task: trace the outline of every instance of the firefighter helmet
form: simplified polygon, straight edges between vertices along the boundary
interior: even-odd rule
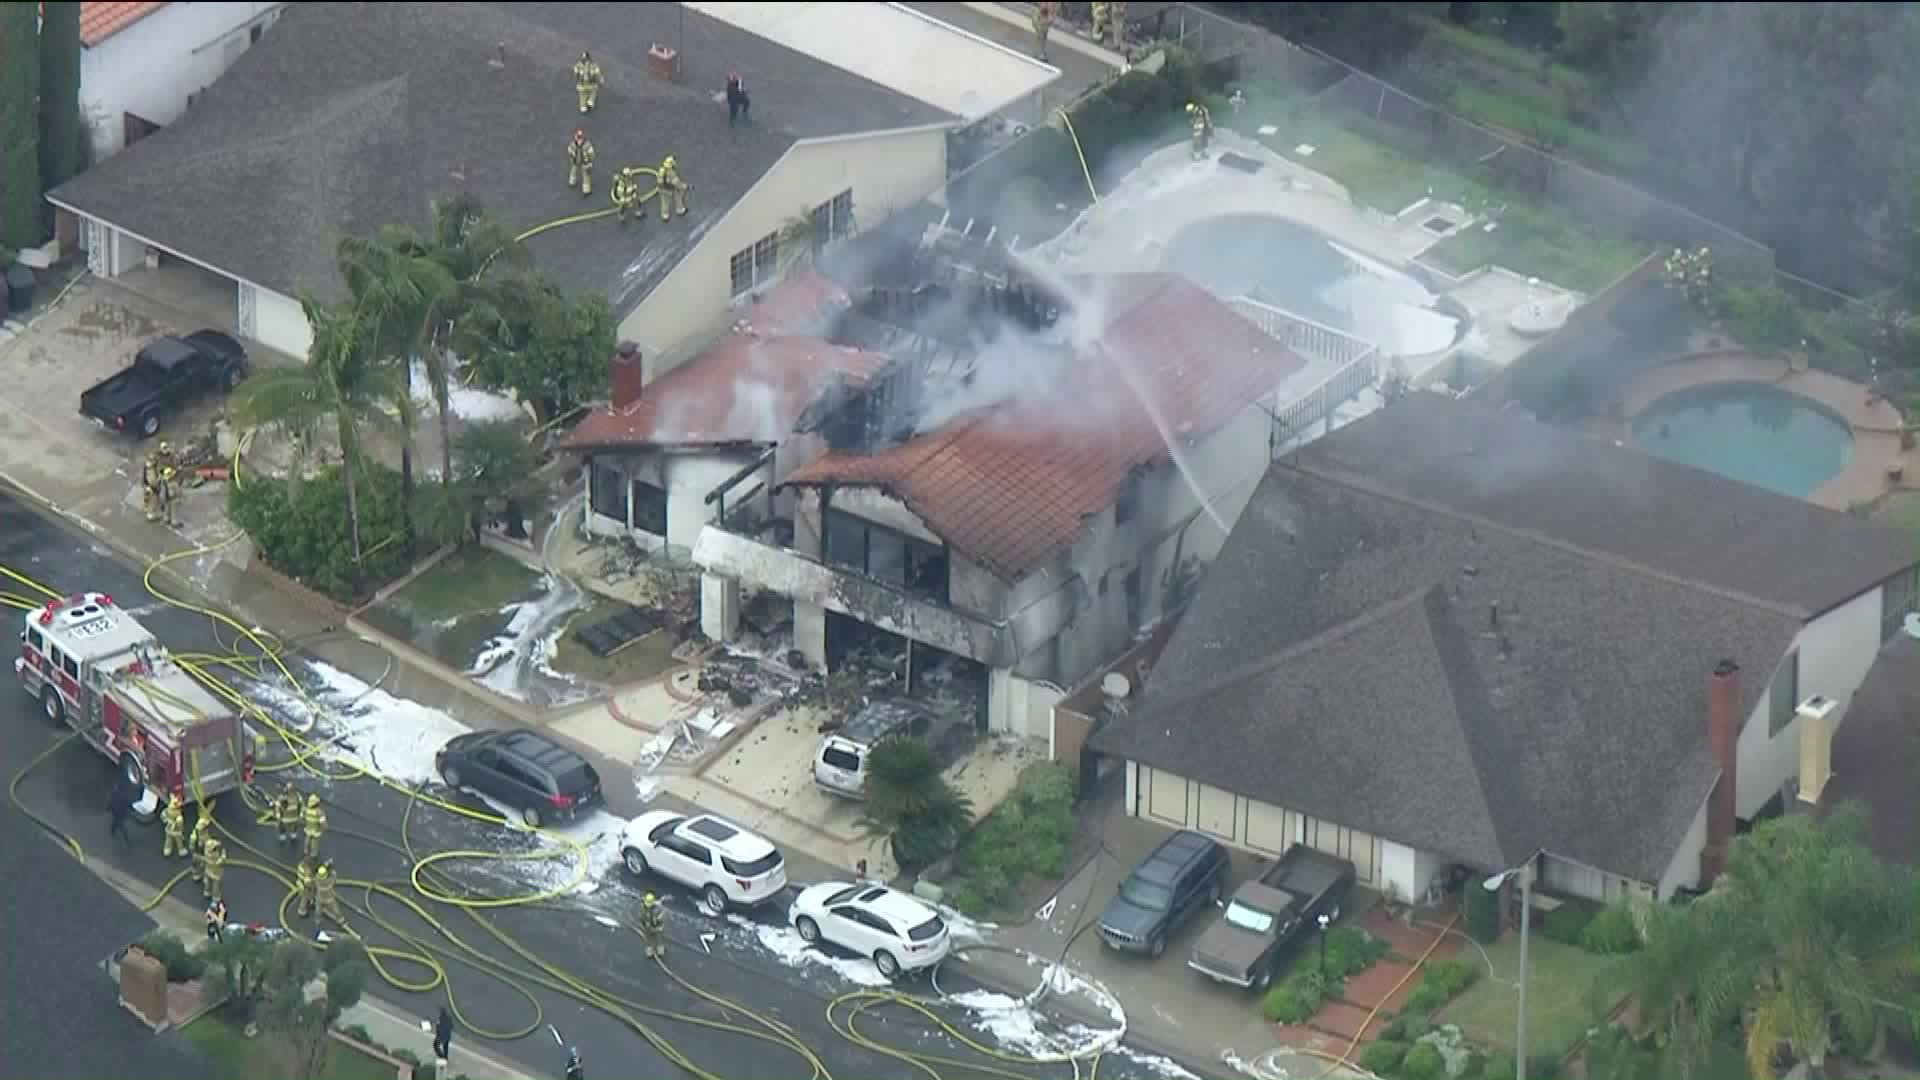
[[[320,801],[317,794],[309,794],[306,803],[307,808],[311,810],[319,809]]]
[[[653,906],[658,904],[658,898],[654,893],[648,892],[644,897],[643,903],[649,906]]]
[[[583,62],[591,62],[591,57],[590,52],[583,50],[580,56],[580,60]]]
[[[1199,104],[1190,101],[1186,106],[1186,112],[1189,114],[1193,114],[1197,113],[1199,109]]]
[[[171,449],[170,442],[163,440],[158,444],[158,452],[163,455],[171,453]]]
[[[662,171],[671,171],[675,169],[677,163],[674,156],[668,155],[664,160],[662,166]]]
[[[585,141],[586,135],[585,130],[578,127],[574,133],[574,140],[576,143]]]

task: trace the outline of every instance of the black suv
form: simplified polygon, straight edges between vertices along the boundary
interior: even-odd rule
[[[540,733],[524,730],[467,733],[450,740],[436,756],[436,769],[448,787],[457,790],[466,787],[519,811],[527,826],[537,828],[547,820],[571,820],[585,809],[603,802],[600,778],[585,758]]]
[[[1122,951],[1145,952],[1159,958],[1173,930],[1194,912],[1217,902],[1224,892],[1230,861],[1223,845],[1197,832],[1181,831],[1170,836],[1131,872],[1104,910],[1098,928],[1106,945]]]

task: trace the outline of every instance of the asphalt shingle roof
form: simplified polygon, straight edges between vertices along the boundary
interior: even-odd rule
[[[0,1025],[0,1077],[25,1078],[138,1076],[152,1080],[200,1080],[210,1074],[206,1061],[176,1032],[154,1035],[118,1002],[117,989],[101,966],[111,954],[150,931],[154,923],[9,805],[0,809],[0,912],[6,945],[0,949],[0,986],[6,987],[6,1022]]]
[[[1396,405],[1299,450],[1299,467],[1374,491],[1410,497],[1632,563],[1693,583],[1729,591],[1812,618],[1920,562],[1920,552],[1905,532],[1536,421],[1520,409],[1499,410],[1434,394],[1412,394]]]
[[[274,27],[177,121],[55,190],[52,198],[182,254],[283,294],[337,289],[331,252],[338,237],[395,222],[425,222],[432,200],[467,190],[510,225],[529,226],[608,205],[612,173],[626,163],[654,166],[671,153],[692,189],[689,214],[664,225],[655,217],[625,229],[609,222],[555,229],[529,241],[538,263],[566,288],[606,290],[619,312],[633,307],[799,138],[945,123],[946,113],[676,4],[552,3],[327,3],[290,5]],[[565,148],[576,126],[585,126],[597,149],[596,192],[589,200],[565,188]],[[591,50],[607,76],[595,113],[578,115],[569,68],[582,49]],[[719,95],[727,70],[744,71],[755,89],[754,127],[729,128]],[[645,56],[655,42],[681,47],[681,82],[672,85],[647,74]],[[497,44],[505,49],[505,67],[493,68]]]
[[[1831,748],[1832,778],[1822,794],[1823,810],[1852,799],[1864,802],[1869,810],[1868,843],[1883,860],[1920,867],[1920,787],[1914,780],[1920,773],[1920,641],[1902,632],[1886,645],[1840,717]]]
[[[1724,657],[1742,665],[1742,715],[1748,715],[1805,619],[1790,609],[1579,545],[1523,522],[1498,522],[1434,504],[1469,483],[1402,496],[1319,464],[1355,461],[1341,443],[1375,446],[1384,427],[1421,433],[1418,472],[1443,479],[1459,446],[1507,445],[1498,428],[1525,419],[1443,400],[1437,410],[1415,395],[1320,441],[1321,454],[1301,454],[1269,470],[1129,713],[1095,736],[1096,749],[1482,867],[1509,866],[1540,849],[1639,880],[1658,880],[1718,774],[1705,734],[1711,670]],[[1536,466],[1541,489],[1554,487],[1551,469],[1568,476],[1570,501],[1582,470],[1563,452]],[[1726,548],[1739,549],[1744,529],[1778,527],[1736,512],[1726,519]],[[1833,558],[1820,533],[1802,531],[1801,563]],[[1721,504],[1707,483],[1695,487],[1697,515]],[[1767,500],[1787,523],[1804,520],[1792,500]],[[1451,463],[1465,478],[1494,467],[1483,458]],[[1658,504],[1658,481],[1645,481],[1642,496]],[[1476,440],[1447,432],[1450,423],[1482,435]],[[1390,477],[1415,466],[1375,464]]]
[[[1103,275],[1097,290],[1106,296],[1102,341],[1106,354],[1082,354],[1066,376],[1067,385],[1039,398],[1023,394],[970,413],[892,448],[872,453],[830,452],[800,468],[784,482],[791,485],[869,485],[897,496],[949,544],[1007,582],[1015,581],[1077,537],[1087,517],[1109,507],[1132,470],[1169,453],[1162,425],[1177,439],[1196,439],[1219,428],[1305,365],[1302,359],[1199,286],[1169,273]]]

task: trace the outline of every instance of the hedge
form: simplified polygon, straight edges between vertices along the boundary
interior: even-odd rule
[[[343,470],[335,465],[296,485],[277,478],[251,474],[228,488],[228,517],[250,536],[260,556],[275,570],[337,600],[353,601],[410,570],[411,555],[402,539],[401,481],[398,472],[364,460],[355,475],[362,558],[354,559]],[[417,546],[430,548],[462,537],[460,523],[436,482],[416,484],[414,518]]]
[[[1407,1000],[1407,1011],[1426,1013],[1435,1011],[1460,994],[1475,982],[1480,974],[1478,969],[1463,961],[1450,960],[1427,963],[1421,982]]]
[[[1634,952],[1640,948],[1642,941],[1639,928],[1632,911],[1619,904],[1604,909],[1594,916],[1583,931],[1579,944],[1586,951],[1601,955],[1616,955]]]

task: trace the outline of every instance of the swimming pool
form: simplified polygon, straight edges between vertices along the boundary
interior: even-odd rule
[[[1422,285],[1405,274],[1334,244],[1313,230],[1289,219],[1271,215],[1242,213],[1204,219],[1185,226],[1173,237],[1166,254],[1167,268],[1200,283],[1218,295],[1248,297],[1368,340],[1391,356],[1417,356],[1438,352],[1452,345],[1462,331],[1459,320],[1432,309],[1437,298]]]
[[[1632,421],[1633,443],[1649,453],[1796,498],[1806,498],[1852,462],[1854,439],[1848,423],[1813,401],[1765,383],[1731,382],[1689,388],[1658,399]]]

